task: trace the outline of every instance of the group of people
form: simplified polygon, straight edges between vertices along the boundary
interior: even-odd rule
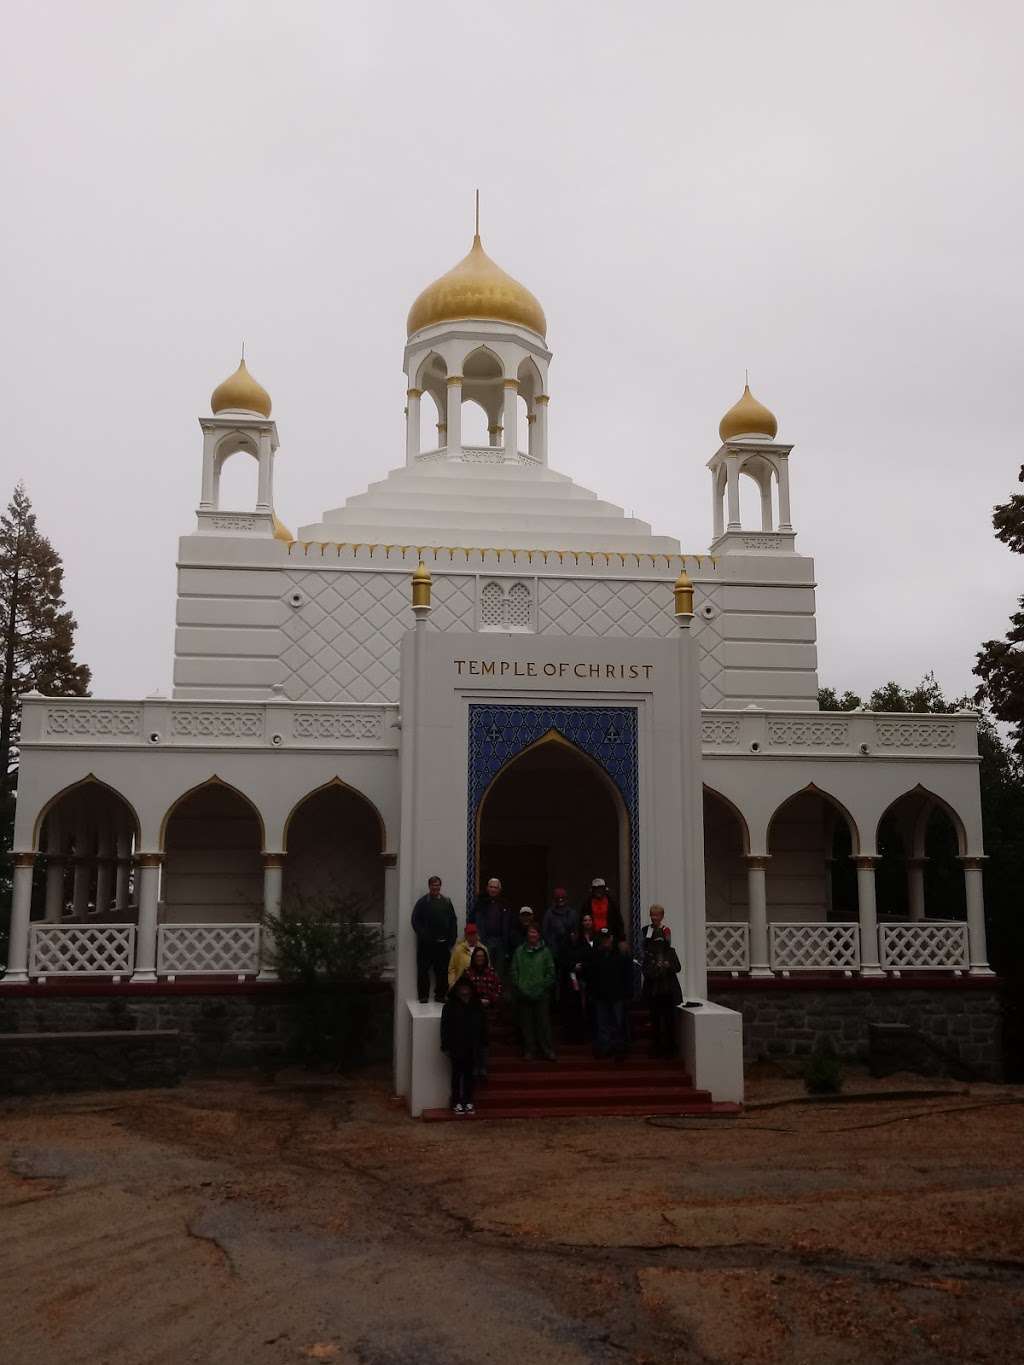
[[[555,888],[551,905],[541,917],[526,905],[516,915],[503,896],[501,880],[492,877],[467,914],[464,936],[459,938],[454,905],[443,893],[441,877],[430,877],[427,894],[418,900],[411,919],[416,938],[418,999],[427,1004],[433,977],[434,999],[442,1003],[441,1048],[450,1060],[452,1076],[451,1106],[456,1114],[473,1114],[475,1085],[487,1077],[489,1021],[503,1005],[511,1004],[514,1026],[526,1059],[555,1061],[551,1006],[556,1008],[563,1038],[571,1043],[591,1039],[595,1057],[624,1060],[629,1046],[629,1004],[640,994],[650,1013],[652,1056],[673,1056],[677,1048],[674,1010],[683,999],[679,983],[680,964],[662,906],[652,905],[642,933],[642,954],[635,958],[627,941],[622,913],[603,878],[595,878],[583,906],[573,907],[564,888]]]

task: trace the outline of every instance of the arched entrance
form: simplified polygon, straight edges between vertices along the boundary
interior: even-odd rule
[[[309,794],[290,815],[287,826],[283,897],[285,908],[296,913],[315,913],[343,908],[354,910],[365,923],[383,923],[384,899],[383,826],[377,810],[362,794],[337,782]]]
[[[226,923],[257,921],[263,907],[262,828],[255,807],[238,792],[215,779],[182,796],[166,818],[161,920],[165,923]]]
[[[593,877],[604,876],[629,921],[630,889],[629,820],[625,804],[614,783],[596,762],[554,732],[538,741],[504,766],[486,791],[479,810],[477,846],[477,885],[482,886],[492,875],[501,878],[506,898],[515,906],[528,904],[539,910],[549,905],[553,886],[565,886],[572,904],[581,905]]]

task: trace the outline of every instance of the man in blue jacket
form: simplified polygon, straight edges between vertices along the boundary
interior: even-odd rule
[[[455,911],[450,899],[441,894],[441,877],[433,876],[428,879],[428,893],[417,901],[412,913],[412,925],[416,938],[417,964],[417,993],[420,1004],[428,1002],[430,987],[430,973],[434,978],[435,1001],[444,1002],[447,990],[447,978],[449,959],[457,937],[457,925]]]

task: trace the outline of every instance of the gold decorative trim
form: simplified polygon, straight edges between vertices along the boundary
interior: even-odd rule
[[[981,869],[984,863],[988,860],[987,855],[960,855],[958,861],[963,869]]]
[[[142,853],[135,856],[136,867],[143,868],[149,868],[160,867],[164,859],[164,854],[160,853]]]
[[[282,852],[278,853],[273,853],[265,852],[261,854],[263,869],[278,869],[284,867],[286,855]]]
[[[396,853],[392,852],[380,852],[379,857],[380,861],[385,868],[391,868],[397,865],[398,858]]]
[[[509,555],[515,565],[522,555],[530,565],[536,559],[545,564],[556,558],[561,565],[570,560],[577,568],[582,562],[589,566],[611,568],[615,561],[620,568],[628,567],[657,569],[663,566],[667,573],[674,568],[684,570],[688,561],[694,563],[699,574],[706,563],[715,572],[719,557],[711,554],[588,550],[454,546],[415,544],[377,544],[341,542],[297,541],[289,544],[288,551],[301,550],[302,557],[309,558],[311,551],[319,550],[322,559],[328,549],[334,550],[338,559],[344,551],[367,550],[371,561],[377,551],[383,551],[384,560],[390,560],[392,552],[402,557],[414,553],[418,561],[432,555],[435,564],[441,555],[448,555],[448,563],[454,563],[456,555],[464,557],[463,562],[468,564],[471,556],[495,556],[500,564],[503,556]]]
[[[514,389],[518,390],[519,386],[519,379],[509,378],[504,379],[504,389]]]
[[[771,861],[771,855],[756,855],[744,854],[743,860],[748,869],[761,870],[767,870],[768,866]]]
[[[28,867],[34,867],[37,854],[31,851],[21,851],[12,853],[13,864],[15,868]]]
[[[407,391],[407,398],[418,398],[422,396],[423,390],[416,388],[409,388]]]
[[[550,396],[545,394],[540,394],[535,397],[534,401],[536,405],[541,405],[545,406],[549,404],[550,400]]]
[[[450,388],[463,385],[463,375],[456,375],[454,376],[449,376],[447,380],[447,387]]]

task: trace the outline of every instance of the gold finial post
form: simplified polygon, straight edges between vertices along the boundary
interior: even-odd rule
[[[480,215],[479,216],[480,202],[480,192],[478,187],[475,192],[475,236],[479,237]]]
[[[431,599],[432,591],[432,576],[421,559],[411,579],[411,604],[418,628],[422,625],[432,609]]]
[[[673,587],[674,603],[674,615],[680,628],[688,628],[693,618],[694,590],[692,582],[683,565]]]

